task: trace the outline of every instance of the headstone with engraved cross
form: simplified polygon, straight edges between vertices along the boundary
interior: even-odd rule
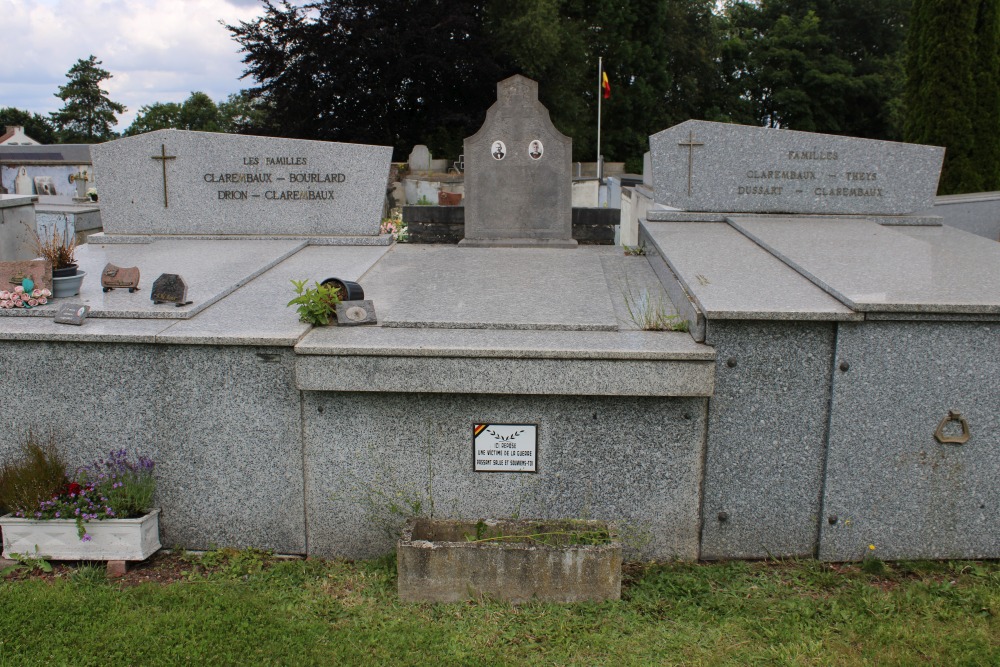
[[[100,174],[101,214],[105,235],[233,236],[297,236],[378,237],[391,157],[390,147],[176,130],[161,130],[91,146],[95,172]]]
[[[725,212],[902,215],[929,209],[933,205],[943,154],[943,148],[786,130],[691,120],[650,136],[656,202],[686,211]]]

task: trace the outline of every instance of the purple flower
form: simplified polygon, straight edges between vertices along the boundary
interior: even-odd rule
[[[92,540],[92,538],[90,534],[85,533],[81,538],[81,541],[86,542],[88,542]]]

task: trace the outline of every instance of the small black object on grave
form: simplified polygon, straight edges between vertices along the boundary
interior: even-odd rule
[[[359,283],[351,281],[346,281],[335,277],[331,277],[322,281],[321,285],[331,285],[335,288],[338,297],[340,301],[357,301],[364,300],[364,293],[363,289]]]
[[[169,303],[174,303],[179,307],[191,302],[186,301],[187,293],[187,286],[179,274],[171,274],[163,273],[154,281],[150,297],[154,304]]]

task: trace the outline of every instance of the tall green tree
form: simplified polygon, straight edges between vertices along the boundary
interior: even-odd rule
[[[899,75],[900,55],[904,47],[911,0],[761,0],[757,2],[742,0],[726,4],[726,40],[721,61],[724,76],[740,94],[738,100],[729,99],[738,108],[749,106],[756,123],[777,127],[883,139],[899,139],[902,135],[898,111],[902,85]]]
[[[981,177],[977,191],[994,191],[1000,189],[1000,96],[1000,1],[985,1],[979,2],[975,36],[976,59],[975,76],[975,105],[973,129],[974,138],[972,160]]]
[[[182,103],[154,103],[140,108],[133,122],[124,132],[124,136],[132,136],[161,129],[177,129],[208,132],[249,133],[262,122],[262,116],[253,98],[244,91],[232,94],[226,100],[216,104],[205,92],[195,91]]]
[[[58,129],[61,141],[65,143],[96,143],[106,141],[114,137],[112,126],[117,124],[116,114],[124,113],[126,109],[123,105],[112,101],[107,97],[109,92],[100,88],[101,82],[113,77],[108,71],[99,67],[102,63],[92,55],[87,59],[80,59],[70,69],[66,75],[69,81],[66,85],[59,87],[59,92],[54,95],[64,101],[63,109],[51,114],[54,123]]]
[[[599,4],[570,0],[487,0],[486,11],[490,47],[505,74],[518,72],[540,81],[540,98],[549,109],[555,125],[574,139],[574,159],[593,160],[596,154],[598,58],[602,58],[612,89],[611,99],[603,101],[601,152],[609,160],[639,159],[648,148],[648,136],[670,125],[694,117],[715,119],[721,116],[717,64],[720,36],[712,0],[626,0]]]
[[[2,107],[0,111],[0,131],[9,126],[22,126],[26,134],[42,144],[58,143],[58,137],[55,129],[49,119],[39,114],[11,107]]]
[[[236,134],[258,134],[266,121],[266,110],[263,106],[261,101],[244,89],[237,93],[230,94],[226,100],[218,103],[218,107],[221,125],[221,131]]]
[[[123,136],[132,136],[162,129],[180,129],[181,123],[181,104],[170,102],[164,103],[157,102],[140,107],[131,125],[123,131]]]
[[[499,70],[485,45],[481,3],[456,0],[322,0],[296,7],[287,2],[276,4],[265,0],[262,17],[227,27],[244,52],[245,74],[257,83],[248,92],[267,110],[263,131],[278,136],[386,144],[395,146],[397,159],[404,157],[415,143],[427,143],[436,153],[455,154],[461,142],[453,139],[475,132],[492,100]]]
[[[909,42],[906,94],[906,137],[908,141],[945,146],[946,152],[939,189],[940,195],[996,189],[997,145],[996,128],[998,109],[997,88],[997,0],[915,0]]]
[[[648,148],[648,136],[665,128],[692,118],[716,120],[722,116],[717,79],[720,36],[712,0],[630,0],[626,2],[604,3],[596,7],[596,18],[601,29],[594,31],[594,51],[604,56],[609,79],[612,83],[612,96],[603,106],[602,154],[617,160],[639,159]],[[589,89],[596,96],[596,72],[588,78]]]

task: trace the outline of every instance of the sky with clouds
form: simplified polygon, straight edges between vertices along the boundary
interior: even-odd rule
[[[120,132],[129,126],[141,106],[158,102],[182,102],[193,91],[203,91],[217,102],[253,84],[251,80],[239,80],[243,67],[237,44],[224,26],[261,15],[260,0],[0,0],[0,43],[3,47],[0,63],[0,107],[14,107],[45,115],[62,107],[62,101],[53,95],[66,83],[66,73],[76,61],[94,55],[114,77],[102,83],[111,99],[128,107],[114,129]]]

